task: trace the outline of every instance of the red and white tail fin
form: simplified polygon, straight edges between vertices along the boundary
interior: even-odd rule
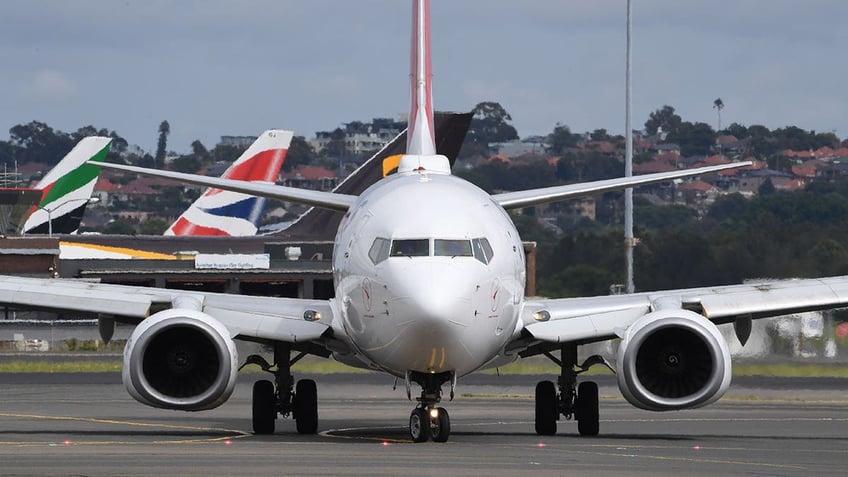
[[[429,0],[413,0],[413,6],[411,44],[410,59],[411,102],[409,120],[409,128],[407,138],[407,153],[421,155],[436,155],[434,136],[431,77],[432,79],[430,48],[429,21]]]
[[[164,235],[243,236],[256,235],[265,206],[266,199],[246,194],[209,188],[165,231]],[[273,184],[277,179],[293,135],[292,131],[276,130],[267,130],[223,173],[222,178]]]
[[[413,0],[411,51],[411,102],[407,135],[407,150],[399,165],[398,172],[421,171],[444,173],[450,173],[450,164],[446,157],[437,155],[435,145],[431,77],[429,0]]]

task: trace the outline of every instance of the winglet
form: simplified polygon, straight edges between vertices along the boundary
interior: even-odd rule
[[[450,173],[450,162],[443,156],[437,155],[435,144],[431,77],[429,0],[413,0],[411,48],[411,99],[407,140],[407,151],[399,163],[398,172],[422,171],[442,173]]]

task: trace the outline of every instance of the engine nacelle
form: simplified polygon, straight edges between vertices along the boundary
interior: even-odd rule
[[[129,393],[138,401],[154,407],[191,411],[196,411],[214,408],[225,402],[233,392],[238,368],[238,357],[235,345],[226,327],[210,316],[197,310],[175,308],[162,311],[147,318],[138,325],[127,342],[124,352],[122,379]]]
[[[617,372],[619,388],[627,401],[639,408],[656,411],[676,410],[703,406],[718,400],[729,387],[731,376],[731,360],[727,345],[716,326],[706,318],[691,311],[679,309],[666,309],[646,314],[628,328],[622,341],[617,358]]]

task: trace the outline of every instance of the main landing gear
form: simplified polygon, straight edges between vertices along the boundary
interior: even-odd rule
[[[431,439],[435,442],[446,442],[450,435],[450,420],[448,412],[443,408],[435,406],[441,401],[441,387],[444,382],[451,381],[451,401],[454,395],[455,379],[453,373],[445,373],[431,374],[415,372],[409,372],[406,377],[407,393],[411,400],[410,387],[410,382],[415,382],[422,387],[421,396],[417,398],[418,404],[411,414],[409,421],[409,430],[410,436],[414,442],[425,442]]]
[[[601,356],[592,356],[581,365],[577,365],[577,347],[573,343],[561,346],[561,358],[559,359],[546,351],[545,355],[560,366],[561,372],[558,381],[558,391],[552,381],[542,381],[537,384],[535,395],[535,430],[538,435],[555,435],[560,414],[567,419],[575,419],[578,424],[578,431],[581,436],[596,436],[599,432],[599,416],[598,387],[596,383],[591,381],[586,381],[577,386],[577,375],[585,371],[594,364],[607,364]]]
[[[270,364],[259,355],[250,355],[242,367],[248,364],[259,364],[263,370],[274,374],[274,381],[262,380],[255,382],[253,388],[252,415],[254,434],[273,434],[275,430],[275,421],[279,413],[285,417],[291,415],[295,420],[298,434],[316,434],[318,421],[317,406],[317,389],[315,381],[307,379],[298,380],[296,387],[290,371],[291,366],[303,357],[305,353],[298,354],[294,359],[290,358],[291,347],[284,343],[276,343],[274,347],[274,364]]]

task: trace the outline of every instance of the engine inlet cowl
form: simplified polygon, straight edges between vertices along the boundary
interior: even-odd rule
[[[729,386],[731,375],[731,362],[727,345],[716,326],[706,318],[691,311],[679,309],[667,309],[647,314],[629,327],[620,347],[617,362],[619,388],[628,402],[643,409],[658,411],[683,409],[704,406],[720,398]]]
[[[207,314],[194,310],[176,308],[162,311],[146,319],[136,327],[125,348],[122,378],[129,393],[140,402],[154,407],[194,411],[214,408],[226,401],[234,389],[238,360],[236,348],[226,328],[219,322]]]

